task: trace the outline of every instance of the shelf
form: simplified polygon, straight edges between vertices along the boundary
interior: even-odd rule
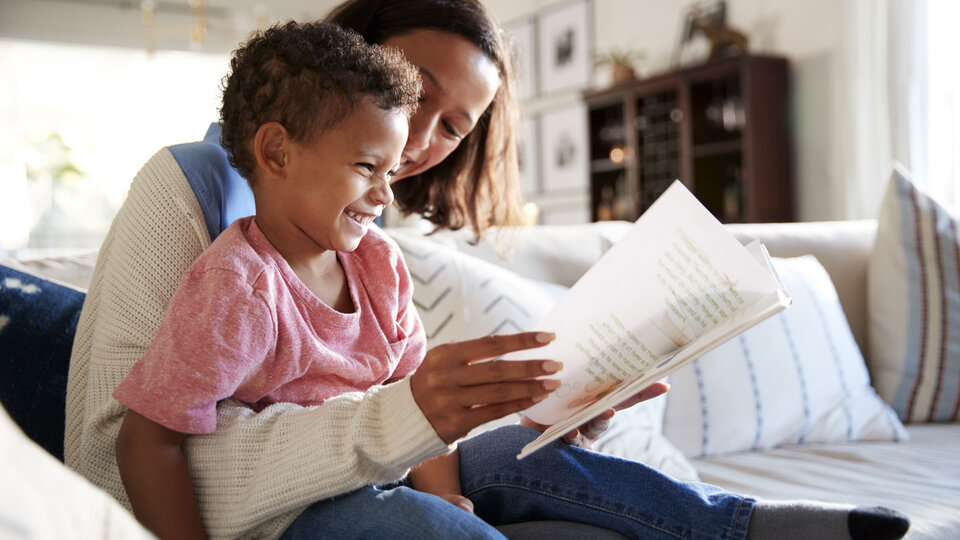
[[[616,162],[609,159],[598,159],[590,161],[590,169],[591,173],[601,173],[621,170],[625,170],[627,166],[626,161]]]
[[[719,59],[619,85],[612,89],[584,92],[589,114],[590,166],[591,209],[594,219],[609,212],[610,190],[628,195],[627,200],[638,217],[677,178],[681,179],[701,202],[720,220],[730,222],[790,221],[794,219],[789,112],[789,64],[784,57],[748,54]],[[619,146],[633,150],[621,163],[607,159],[611,149]]]
[[[706,143],[694,144],[692,148],[692,154],[694,158],[709,157],[726,154],[739,154],[742,150],[742,143],[740,139],[734,139],[732,140],[722,141]]]

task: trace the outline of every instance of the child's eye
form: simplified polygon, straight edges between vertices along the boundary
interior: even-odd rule
[[[356,163],[355,166],[364,169],[369,172],[373,173],[375,169],[375,166],[373,164],[360,162],[361,163]]]

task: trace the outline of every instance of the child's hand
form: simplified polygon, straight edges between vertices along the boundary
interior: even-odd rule
[[[565,434],[561,439],[571,445],[587,449],[592,449],[595,442],[608,428],[616,410],[626,409],[641,402],[661,395],[669,390],[669,384],[656,382],[616,406],[601,413],[597,416]],[[520,424],[537,429],[542,432],[550,426],[537,423],[521,414]]]
[[[445,494],[439,496],[448,502],[470,513],[473,513],[474,507],[471,500],[459,494]]]

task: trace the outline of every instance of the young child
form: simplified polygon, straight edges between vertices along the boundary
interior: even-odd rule
[[[394,50],[365,44],[362,38],[333,25],[288,23],[255,37],[236,52],[225,87],[221,112],[224,143],[237,167],[251,182],[256,202],[257,216],[240,219],[223,232],[192,266],[180,284],[151,347],[114,392],[115,398],[129,408],[117,440],[117,462],[136,517],[161,537],[202,537],[204,532],[181,444],[188,435],[214,432],[217,402],[232,397],[258,410],[280,401],[316,405],[333,396],[397,380],[412,372],[424,358],[425,336],[412,303],[409,276],[399,252],[369,224],[394,200],[389,183],[407,139],[409,114],[416,106],[421,88],[419,73]],[[456,458],[444,460],[442,487],[460,498]],[[430,474],[431,465],[424,465],[415,475]]]

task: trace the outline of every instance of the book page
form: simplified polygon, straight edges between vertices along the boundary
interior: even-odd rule
[[[505,359],[549,358],[565,363],[559,375],[562,386],[543,401],[523,412],[540,424],[555,425],[603,402],[646,374],[662,371],[663,361],[701,337],[719,328],[734,328],[771,304],[781,302],[778,283],[768,268],[738,242],[678,180],[637,221],[630,231],[589,270],[534,329],[556,332],[558,338],[546,347],[504,355]]]

